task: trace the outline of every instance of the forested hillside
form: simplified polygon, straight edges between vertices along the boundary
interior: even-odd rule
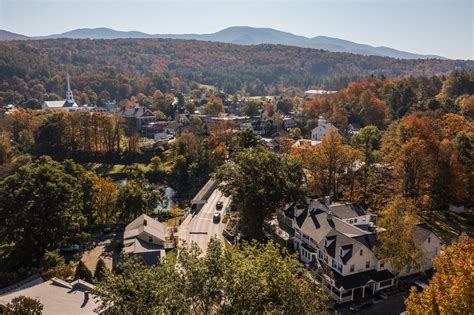
[[[98,95],[103,94],[118,100],[140,93],[151,95],[156,89],[165,92],[175,89],[186,93],[194,82],[216,86],[227,93],[244,92],[251,95],[278,94],[282,88],[293,87],[301,90],[313,87],[321,87],[329,89],[339,89],[345,87],[349,81],[370,76],[428,76],[448,73],[455,69],[474,69],[474,61],[434,60],[401,60],[385,57],[365,56],[278,45],[266,45],[246,46],[189,40],[147,39],[87,40],[65,39],[12,42],[0,42],[0,92],[8,94],[4,102],[23,102],[29,99],[57,99],[64,93],[64,72],[66,68],[71,74],[74,91],[87,93],[90,100],[92,94]]]

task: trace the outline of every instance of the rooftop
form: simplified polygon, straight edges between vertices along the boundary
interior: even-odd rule
[[[38,299],[43,305],[43,314],[66,314],[70,315],[93,314],[95,309],[100,305],[94,296],[90,296],[88,292],[94,288],[92,284],[79,280],[69,283],[57,278],[52,279],[11,293],[0,296],[0,305],[6,305],[17,296],[25,296]]]

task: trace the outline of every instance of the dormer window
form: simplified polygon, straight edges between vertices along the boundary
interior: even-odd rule
[[[339,253],[339,254],[342,258],[344,255],[344,251],[341,246]]]
[[[432,238],[428,237],[428,243],[430,243],[431,239]]]

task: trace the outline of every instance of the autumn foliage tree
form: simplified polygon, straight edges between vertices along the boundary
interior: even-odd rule
[[[405,303],[410,314],[472,314],[474,311],[474,248],[474,240],[467,235],[463,234],[449,246],[445,246],[434,260],[434,266],[435,272],[427,288],[418,293],[414,287],[411,289],[410,294]]]
[[[310,174],[307,185],[310,193],[322,196],[338,196],[340,181],[347,180],[347,176],[346,170],[353,166],[358,155],[357,151],[346,144],[342,143],[342,137],[334,130],[330,130],[329,134],[323,138],[322,142],[315,147],[305,146],[297,150],[293,150],[293,154],[300,156],[303,161],[305,167],[309,170]]]
[[[405,269],[412,270],[422,271],[423,253],[422,254],[421,244],[418,244],[414,236],[414,231],[416,227],[417,220],[416,213],[416,209],[412,202],[399,197],[393,199],[386,207],[382,213],[381,218],[378,223],[385,231],[377,233],[378,239],[380,243],[377,247],[376,250],[380,258],[386,260],[395,271],[399,272]]]

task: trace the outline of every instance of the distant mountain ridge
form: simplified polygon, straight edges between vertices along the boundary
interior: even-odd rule
[[[137,31],[119,31],[108,28],[88,28],[78,29],[63,33],[44,36],[29,37],[2,30],[0,30],[0,40],[52,39],[57,38],[86,39],[153,38],[188,39],[229,43],[243,45],[270,44],[277,44],[317,49],[327,50],[333,52],[345,52],[362,55],[370,55],[381,56],[404,59],[447,59],[447,58],[435,55],[425,55],[402,51],[387,47],[382,46],[378,47],[353,42],[346,40],[324,36],[318,36],[310,38],[269,28],[258,28],[246,26],[233,26],[214,33],[208,34],[149,34]]]

